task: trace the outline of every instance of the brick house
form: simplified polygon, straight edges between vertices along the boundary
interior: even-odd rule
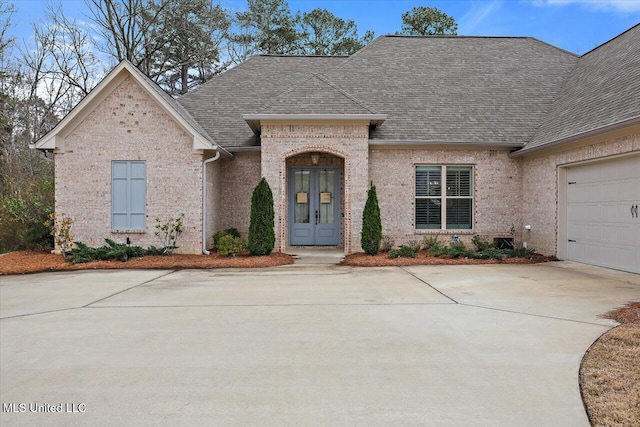
[[[213,231],[235,226],[247,237],[251,192],[263,175],[274,193],[276,218],[276,251],[286,251],[289,246],[339,246],[348,254],[360,250],[361,217],[370,181],[377,186],[384,233],[393,237],[398,245],[430,234],[455,235],[467,242],[475,233],[492,238],[513,236],[517,242],[558,257],[640,273],[640,222],[637,205],[640,201],[640,25],[622,34],[580,57],[532,38],[510,37],[417,37],[383,36],[350,57],[260,55],[252,58],[175,101],[128,62],[121,62],[57,127],[35,144],[37,149],[53,151],[55,157],[56,207],[75,219],[75,238],[91,245],[101,245],[105,237],[141,245],[157,244],[153,231],[154,220],[184,213],[186,229],[180,241],[181,252],[198,253],[209,248]]]

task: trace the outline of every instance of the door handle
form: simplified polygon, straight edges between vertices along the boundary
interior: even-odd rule
[[[634,217],[634,206],[632,203],[630,211],[631,213],[633,219]]]
[[[319,216],[319,211],[317,210],[316,209],[315,214],[316,225],[318,224]]]
[[[638,218],[638,204],[636,204],[635,207],[635,218]]]

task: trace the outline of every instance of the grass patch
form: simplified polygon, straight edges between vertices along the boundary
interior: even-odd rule
[[[640,425],[640,302],[633,302],[626,306],[608,313],[603,317],[615,320],[623,324],[603,334],[590,348],[583,359],[580,370],[580,385],[582,395],[591,424],[597,426],[623,426]]]

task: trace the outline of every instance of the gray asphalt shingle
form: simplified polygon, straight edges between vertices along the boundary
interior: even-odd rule
[[[606,43],[583,55],[567,79],[551,109],[535,135],[522,151],[528,150],[631,119],[640,117],[640,24]]]
[[[436,36],[419,37],[383,36],[350,57],[257,56],[218,76],[178,101],[216,142],[224,147],[242,147],[259,145],[259,140],[242,118],[243,114],[379,113],[388,115],[386,121],[372,133],[372,139],[380,141],[405,141],[409,143],[488,143],[538,146],[581,131],[640,114],[639,99],[640,80],[638,76],[640,53],[639,26],[580,58],[570,53],[532,38],[512,37],[470,37]]]

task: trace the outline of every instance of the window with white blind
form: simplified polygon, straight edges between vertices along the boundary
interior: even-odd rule
[[[416,166],[415,171],[415,229],[432,229],[436,230],[447,229],[453,230],[472,229],[473,193],[473,168],[469,166],[460,166],[449,165],[445,166]]]
[[[112,230],[144,230],[146,227],[146,165],[145,161],[112,161],[112,186],[111,190],[112,194]]]

